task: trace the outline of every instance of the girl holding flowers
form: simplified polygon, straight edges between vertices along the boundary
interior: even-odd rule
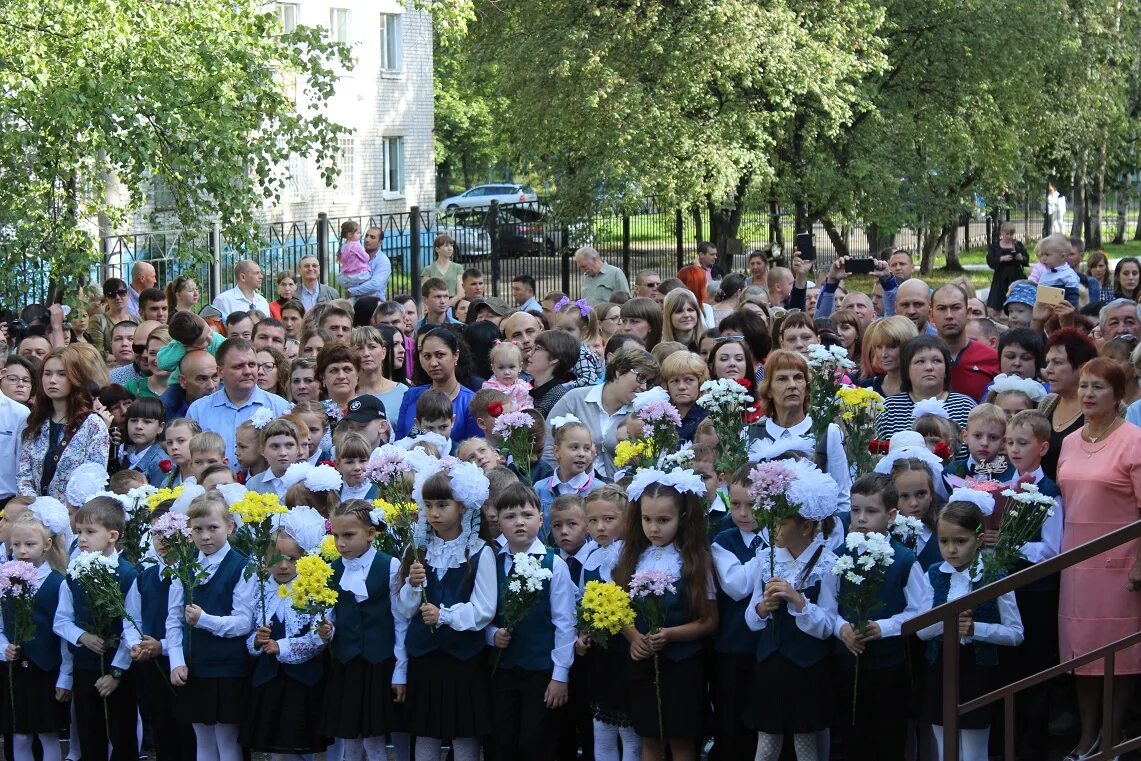
[[[165,628],[171,671],[171,682],[176,688],[176,713],[179,719],[192,725],[196,739],[197,757],[201,761],[240,761],[239,726],[247,706],[248,679],[245,640],[253,629],[258,582],[255,576],[246,577],[244,572],[249,560],[229,545],[229,537],[236,528],[226,500],[219,491],[213,490],[194,498],[186,512],[191,538],[197,549],[202,581],[195,585],[190,599],[182,582],[176,578],[171,583]]]
[[[262,591],[268,623],[255,629],[246,640],[246,650],[255,660],[249,706],[240,734],[241,744],[251,751],[270,754],[273,761],[306,758],[325,750],[329,743],[320,731],[321,708],[323,700],[325,671],[323,660],[324,642],[316,632],[321,616],[296,611],[293,606],[292,587],[298,575],[298,561],[319,546],[324,534],[324,519],[313,507],[298,507],[274,518],[273,544],[266,560],[272,575]]]
[[[422,466],[417,473],[412,495],[420,510],[415,535],[419,553],[407,550],[398,576],[405,581],[399,592],[399,612],[408,621],[407,644],[408,659],[407,731],[416,737],[416,761],[439,761],[443,738],[451,737],[454,761],[478,761],[480,736],[490,733],[492,721],[484,663],[484,630],[496,614],[497,588],[495,553],[479,536],[481,508],[489,496],[489,480],[477,466],[448,457]]]
[[[836,481],[805,460],[793,460],[784,464],[794,477],[784,497],[797,511],[780,522],[773,533],[773,545],[764,549],[753,576],[755,580],[750,599],[744,610],[744,623],[757,633],[751,695],[746,712],[746,723],[758,732],[756,761],[778,761],[785,734],[792,734],[797,761],[820,761],[816,735],[830,725],[830,640],[836,608],[838,580],[830,571],[837,558],[825,545],[837,503]],[[752,511],[734,501],[734,515]],[[769,685],[783,685],[781,690],[770,689]]]
[[[619,761],[619,739],[622,751],[621,757],[632,759],[641,758],[641,740],[631,725],[629,697],[624,680],[615,677],[622,674],[628,660],[629,644],[624,636],[608,636],[605,642],[595,641],[585,632],[580,637],[575,653],[587,659],[587,682],[593,724],[594,754],[595,761]],[[626,495],[621,488],[613,485],[605,485],[585,496],[584,507],[588,531],[596,546],[584,561],[582,579],[584,588],[594,582],[610,588],[606,598],[617,600],[612,607],[616,613],[629,607],[628,594],[612,583],[612,573],[622,550],[628,504]]]
[[[540,537],[544,541],[550,532],[550,510],[555,498],[563,494],[574,494],[585,495],[602,485],[595,480],[591,471],[594,459],[594,446],[589,429],[573,414],[552,419],[550,423],[554,445],[554,471],[551,476],[536,483],[535,490],[541,505],[543,521]]]
[[[666,472],[649,468],[637,471],[628,491],[633,506],[627,511],[626,538],[613,579],[634,594],[640,579],[652,579],[661,623],[639,616],[638,627],[630,626],[622,632],[630,644],[631,663],[628,675],[633,726],[643,740],[643,758],[663,758],[667,742],[675,761],[692,761],[698,757],[694,739],[702,734],[706,677],[703,664],[702,640],[717,630],[718,616],[712,579],[713,571],[702,500],[706,488],[702,478],[687,468]]]
[[[892,451],[877,463],[874,472],[890,475],[898,493],[898,515],[914,518],[923,524],[910,547],[925,571],[940,561],[938,541],[935,535],[936,517],[944,500],[939,491],[943,485],[941,460],[927,449],[919,435],[914,432],[902,432],[893,437]]]
[[[67,536],[69,520],[66,508],[55,500],[40,498],[11,524],[7,546],[15,560],[0,566],[4,585],[14,587],[16,582],[34,594],[29,617],[26,611],[19,611],[8,589],[0,590],[4,600],[0,612],[0,643],[7,665],[8,689],[2,689],[4,707],[0,719],[4,733],[13,735],[13,754],[15,761],[32,761],[35,735],[39,736],[44,761],[61,761],[58,731],[65,710],[61,704],[70,698],[71,674],[61,672],[62,659],[60,639],[52,629],[67,563]],[[32,631],[20,632],[29,622]]]
[[[994,498],[985,492],[963,488],[954,490],[938,518],[938,541],[943,561],[927,571],[933,593],[932,605],[937,606],[963,596],[984,585],[982,564],[979,556],[984,517],[994,512]],[[960,613],[958,631],[960,701],[965,702],[990,692],[1001,684],[998,647],[1015,647],[1023,642],[1023,628],[1014,592],[1007,592],[973,610]],[[922,706],[922,716],[933,725],[939,758],[943,759],[942,651],[943,623],[938,623],[918,631],[920,639],[927,640],[925,694]],[[988,757],[988,737],[992,711],[991,706],[960,716],[960,756],[963,761],[986,761]]]
[[[332,562],[331,586],[336,592],[336,603],[319,631],[330,643],[330,672],[324,696],[321,725],[324,735],[344,740],[346,759],[386,760],[384,735],[392,734],[399,758],[408,758],[408,742],[397,706],[405,701],[407,663],[404,644],[407,618],[395,613],[400,582],[400,561],[376,548],[377,516],[371,502],[354,498],[338,504],[331,517],[332,533],[340,557]]]

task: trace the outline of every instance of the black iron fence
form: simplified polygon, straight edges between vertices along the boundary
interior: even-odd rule
[[[711,209],[668,209],[649,199],[630,211],[613,210],[584,218],[559,218],[546,202],[496,205],[444,214],[435,209],[345,217],[318,216],[314,219],[264,224],[258,246],[252,250],[228,241],[217,224],[205,230],[160,230],[104,236],[99,242],[103,263],[91,272],[93,282],[116,276],[129,281],[132,264],[145,259],[156,267],[160,284],[185,273],[195,276],[206,299],[234,285],[234,265],[242,258],[256,258],[267,277],[262,291],[272,297],[275,277],[280,271],[296,271],[301,258],[316,255],[321,265],[323,282],[336,285],[336,255],[341,243],[340,224],[351,218],[365,230],[375,227],[381,230],[381,249],[394,265],[388,293],[415,292],[420,270],[432,262],[435,236],[446,233],[455,239],[457,261],[482,272],[493,295],[509,294],[512,278],[520,274],[534,276],[540,296],[556,290],[577,298],[580,282],[571,255],[580,245],[594,246],[608,263],[620,266],[632,281],[639,271],[653,269],[666,276],[695,259],[698,242],[710,239]],[[756,208],[743,211],[734,247],[741,249],[733,264],[742,270],[747,252],[760,248],[775,256],[790,248],[795,234],[792,216],[784,211]],[[5,303],[40,303],[46,298],[50,274],[35,258],[25,255],[23,268],[16,273],[16,286]],[[995,222],[980,212],[967,216],[954,233],[959,250],[986,246]],[[1042,211],[1027,204],[1004,212],[1001,219],[1015,222],[1019,239],[1035,241],[1044,229]],[[850,254],[859,256],[875,254],[884,240],[870,241],[864,226],[856,224],[835,229]],[[838,253],[822,222],[814,228],[820,270],[826,268]],[[921,244],[919,232],[905,228],[895,235],[891,245],[917,252]],[[1105,238],[1110,240],[1117,227],[1117,213],[1111,201],[1104,211]],[[1131,238],[1139,211],[1134,201],[1126,214],[1127,238]]]

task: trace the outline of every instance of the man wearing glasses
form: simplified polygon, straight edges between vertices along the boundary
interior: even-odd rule
[[[109,371],[110,383],[125,385],[133,379],[150,376],[149,358],[146,349],[147,342],[151,332],[163,324],[149,320],[143,322],[134,328],[131,334],[131,346],[132,359],[130,363],[115,368]],[[126,325],[122,323],[115,328],[114,335],[117,341]]]

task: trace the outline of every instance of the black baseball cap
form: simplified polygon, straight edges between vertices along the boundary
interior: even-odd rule
[[[385,408],[379,399],[370,394],[364,394],[352,399],[349,403],[347,409],[346,419],[356,423],[367,424],[379,419],[387,420]]]

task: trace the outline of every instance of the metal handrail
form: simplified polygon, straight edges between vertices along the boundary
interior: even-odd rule
[[[1111,735],[1113,707],[1114,656],[1117,651],[1141,642],[1141,631],[1064,663],[978,697],[965,704],[959,704],[958,664],[959,654],[958,638],[945,633],[957,631],[957,621],[960,613],[1045,577],[1141,537],[1141,519],[1105,535],[1003,578],[930,610],[904,623],[901,635],[907,636],[936,623],[943,623],[943,706],[944,758],[959,758],[959,716],[1003,698],[1004,703],[1005,725],[1004,753],[1007,759],[1014,758],[1014,696],[1019,692],[1084,664],[1100,659],[1104,661],[1102,724],[1103,742],[1113,742]],[[1091,757],[1089,761],[1100,761],[1141,746],[1141,736],[1113,747],[1106,747]]]

